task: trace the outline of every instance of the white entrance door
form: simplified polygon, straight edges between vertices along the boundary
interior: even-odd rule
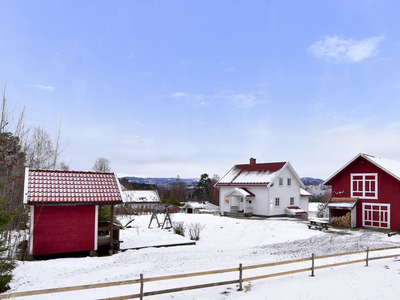
[[[373,227],[389,229],[390,227],[390,204],[381,204],[367,203],[363,203],[363,226],[369,227]]]

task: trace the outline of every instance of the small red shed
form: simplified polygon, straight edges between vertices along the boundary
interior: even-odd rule
[[[119,248],[119,230],[113,226],[113,211],[114,205],[123,203],[118,178],[112,173],[44,170],[31,170],[26,167],[24,189],[24,203],[30,206],[30,231],[29,254],[34,256],[52,254],[87,251],[96,251],[100,245],[108,245],[113,250]],[[99,222],[100,205],[111,205],[111,221],[106,224]]]
[[[352,227],[369,227],[396,230],[400,232],[400,162],[381,158],[361,153],[356,156],[325,181],[324,185],[332,185],[332,197],[327,206],[330,210],[330,215],[339,216],[347,212],[351,212],[352,218]]]

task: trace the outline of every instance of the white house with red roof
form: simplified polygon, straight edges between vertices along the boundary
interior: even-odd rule
[[[43,170],[32,170],[26,167],[24,187],[24,203],[30,206],[30,231],[29,254],[34,256],[64,253],[90,251],[97,251],[99,246],[105,246],[112,250],[119,248],[119,228],[113,225],[114,205],[122,203],[121,192],[117,177],[112,173]],[[101,222],[99,215],[101,205],[111,205],[111,222]]]
[[[233,166],[217,183],[215,186],[219,188],[219,203],[221,214],[227,215],[240,213],[246,215],[271,216],[296,215],[307,216],[309,197],[313,195],[305,191],[303,183],[289,162],[257,163],[255,158],[250,158],[249,164],[241,164]]]

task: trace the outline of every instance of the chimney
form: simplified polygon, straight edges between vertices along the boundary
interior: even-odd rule
[[[250,165],[255,165],[256,163],[256,159],[254,158],[250,158]]]

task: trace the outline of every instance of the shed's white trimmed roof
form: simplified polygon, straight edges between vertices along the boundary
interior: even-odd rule
[[[352,208],[354,207],[354,203],[349,203],[344,202],[340,203],[331,203],[327,204],[327,207],[335,207],[348,208]]]

